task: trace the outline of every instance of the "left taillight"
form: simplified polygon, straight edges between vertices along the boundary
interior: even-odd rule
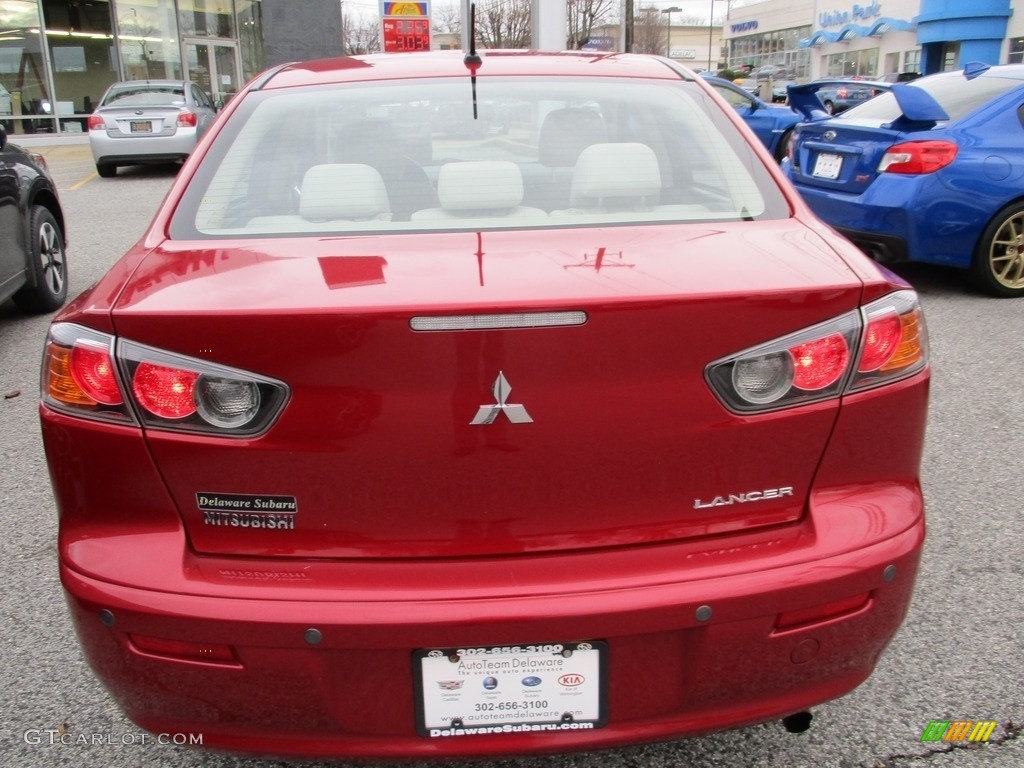
[[[893,293],[860,309],[715,362],[706,368],[706,378],[711,388],[727,408],[740,413],[764,412],[827,399],[889,383],[915,374],[927,365],[927,334],[917,296],[913,291],[906,290]]]
[[[266,431],[283,409],[289,394],[287,385],[277,380],[127,341],[74,324],[60,323],[51,327],[45,350],[42,373],[42,397],[45,404],[55,410],[81,417],[141,425],[150,428],[231,436],[253,436]]]
[[[72,324],[56,324],[51,327],[44,351],[41,379],[41,393],[43,402],[56,410],[95,419],[124,423],[137,423],[131,410],[124,402],[123,390],[114,356],[114,340],[112,336]]]
[[[96,114],[92,114],[87,119],[87,129],[91,131],[94,130],[100,130],[105,129],[105,122],[102,116]]]

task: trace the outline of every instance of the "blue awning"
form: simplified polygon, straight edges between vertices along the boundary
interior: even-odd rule
[[[817,47],[826,43],[847,42],[857,37],[880,37],[891,31],[911,31],[917,27],[913,22],[889,17],[883,17],[876,20],[870,25],[845,24],[838,32],[831,32],[823,30],[817,30],[809,38],[801,39],[798,44],[803,48]]]

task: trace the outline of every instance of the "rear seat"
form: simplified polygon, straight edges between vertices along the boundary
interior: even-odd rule
[[[659,205],[662,188],[662,179],[657,157],[653,149],[646,144],[631,142],[594,144],[582,150],[574,168],[569,199],[569,208],[551,212],[551,216],[562,215],[629,212],[636,213],[686,213],[708,211],[704,205]]]
[[[381,223],[391,221],[390,203],[383,179],[378,171],[369,165],[357,164],[323,164],[310,167],[302,181],[298,215],[282,215],[258,217],[248,221],[247,229],[274,232],[363,229],[380,228]]]
[[[459,220],[471,219],[477,223],[491,219],[498,224],[513,219],[527,219],[546,218],[546,211],[535,207],[522,206],[523,192],[523,181],[518,165],[509,161],[470,161],[449,163],[441,167],[438,179],[438,195],[440,206],[414,212],[411,218],[413,222]]]
[[[582,150],[591,145],[608,141],[608,132],[602,117],[591,108],[574,107],[557,109],[548,113],[542,122],[537,141],[538,165],[524,167],[525,194],[524,198],[527,204],[549,210],[564,208],[569,205],[569,196],[573,169]]]

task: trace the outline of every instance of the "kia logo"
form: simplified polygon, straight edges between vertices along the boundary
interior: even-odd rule
[[[584,675],[576,674],[565,674],[558,678],[558,683],[565,687],[576,687],[582,685],[585,681]]]

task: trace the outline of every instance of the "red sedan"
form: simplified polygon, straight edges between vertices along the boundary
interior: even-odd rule
[[[929,378],[926,332],[916,293],[819,222],[784,181],[768,151],[700,77],[662,58],[629,55],[486,52],[480,62],[456,52],[342,59],[284,66],[255,79],[231,101],[185,165],[148,231],[108,274],[55,318],[45,348],[40,419],[60,517],[59,570],[88,663],[128,715],[143,728],[246,752],[376,759],[551,753],[663,740],[782,718],[791,729],[807,726],[806,709],[847,693],[867,678],[907,612],[925,533],[919,473]]]

